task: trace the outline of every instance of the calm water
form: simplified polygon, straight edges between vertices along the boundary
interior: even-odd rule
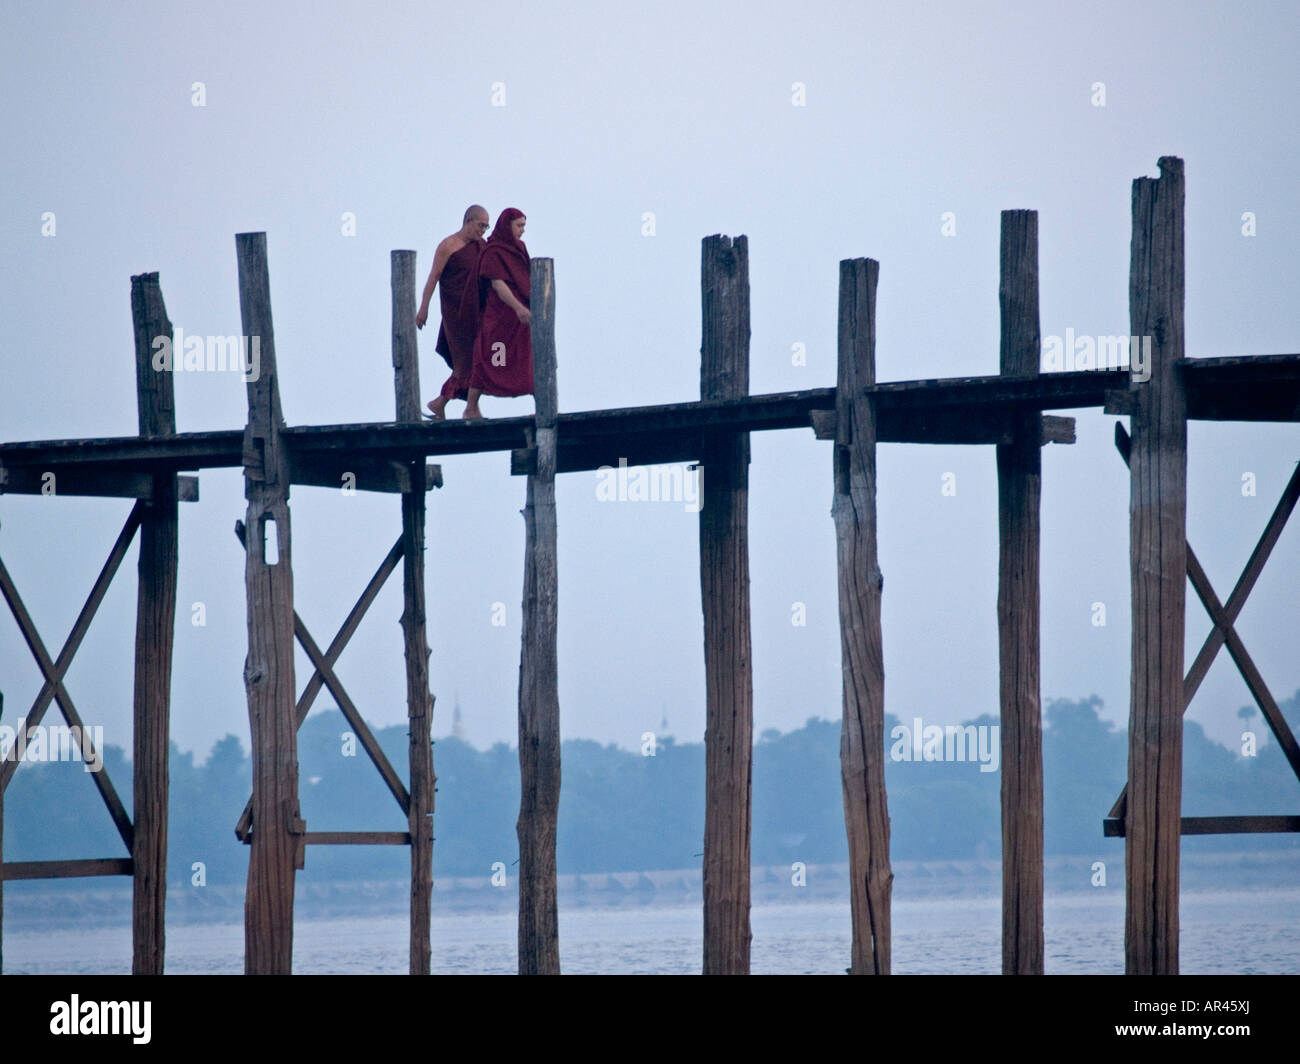
[[[1300,974],[1300,888],[1183,892],[1181,913],[1181,966],[1184,974]],[[560,911],[561,965],[566,972],[691,974],[700,970],[702,917],[699,905],[689,906]],[[995,974],[1000,968],[999,898],[896,901],[893,905],[894,972],[902,974],[938,973]],[[810,902],[754,906],[752,964],[755,973],[839,973],[848,965],[850,923],[847,903]],[[294,970],[299,973],[403,974],[407,968],[407,926],[405,916],[298,919],[295,931]],[[1123,890],[1047,895],[1045,912],[1046,966],[1049,973],[1123,973]],[[128,973],[131,964],[129,927],[82,930],[12,930],[3,938],[6,973]],[[433,918],[433,970],[442,973],[512,973],[515,969],[515,914],[470,912]],[[169,973],[242,973],[243,928],[240,923],[168,928]]]

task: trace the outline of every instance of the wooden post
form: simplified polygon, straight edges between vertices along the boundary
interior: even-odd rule
[[[411,839],[410,969],[412,975],[431,974],[430,924],[433,885],[432,860],[434,789],[431,726],[434,701],[429,686],[425,599],[425,462],[422,456],[408,463],[411,489],[402,494],[404,581],[404,608],[402,616],[407,680],[410,787],[408,829]],[[391,253],[392,355],[395,377],[397,422],[421,423],[418,357],[415,329],[415,251],[396,250]]]
[[[243,233],[236,236],[242,328],[247,345],[259,345],[259,373],[247,383],[249,418],[244,437],[243,460],[247,506],[246,592],[248,615],[248,655],[245,668],[252,748],[253,798],[252,829],[245,911],[245,970],[247,974],[287,974],[291,971],[295,869],[303,867],[305,826],[299,812],[294,679],[294,634],[288,455],[280,434],[283,428],[274,344],[265,233]]]
[[[999,628],[1002,858],[1002,969],[1004,974],[1042,974],[1044,969],[1043,899],[1043,793],[1040,681],[1040,597],[1039,564],[1042,418],[1038,410],[1026,410],[1014,418],[1013,443],[997,445],[999,516],[999,584],[997,610]],[[1037,212],[1028,210],[1002,211],[999,297],[1001,316],[1000,373],[1009,377],[1038,376],[1041,348],[1039,314]]]
[[[169,716],[178,555],[177,475],[173,472],[154,473],[152,495],[141,521],[134,676],[133,803],[133,974],[162,975],[164,966],[169,770]],[[173,336],[156,272],[131,277],[131,304],[134,328],[139,424],[141,437],[174,436],[176,431],[173,373],[153,368],[154,338]]]
[[[1126,861],[1126,971],[1130,974],[1177,974],[1179,967],[1179,869],[1182,765],[1182,716],[1185,704],[1183,675],[1186,572],[1186,396],[1175,364],[1184,354],[1184,161],[1175,157],[1160,158],[1160,178],[1137,178],[1133,183],[1130,288],[1130,344],[1150,342],[1149,381],[1133,383],[1130,526],[1132,617]]]
[[[833,457],[834,487],[832,514],[836,531],[839,609],[842,657],[842,712],[841,767],[844,811],[849,850],[852,921],[851,974],[889,974],[891,967],[891,893],[890,832],[885,783],[883,664],[881,617],[882,574],[877,559],[876,494],[876,424],[874,400],[864,391],[875,384],[875,304],[879,265],[874,259],[854,259],[840,262],[835,442]]]
[[[703,871],[704,931],[703,974],[748,974],[750,959],[750,861],[752,752],[752,686],[747,528],[748,433],[712,433],[703,444],[701,509],[699,519],[706,686],[706,802]],[[747,238],[716,235],[702,240],[702,299],[701,398],[708,401],[749,395],[749,296]]]
[[[520,859],[518,917],[518,968],[520,974],[559,974],[556,841],[561,775],[556,627],[557,617],[557,541],[555,496],[557,393],[554,325],[555,303],[553,261],[546,257],[531,261],[530,289],[531,331],[535,387],[535,471],[527,477],[525,510],[526,542],[519,700],[519,753],[521,776],[521,804],[517,827]]]

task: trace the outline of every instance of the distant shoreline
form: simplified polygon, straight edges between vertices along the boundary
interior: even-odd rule
[[[98,882],[93,886],[61,885],[56,890],[37,880],[5,883],[4,918],[6,930],[26,930],[69,926],[107,927],[131,924],[130,882]],[[697,904],[701,896],[701,869],[559,875],[558,886],[560,909],[631,909]],[[1300,880],[1300,849],[1182,854],[1182,890],[1187,893],[1228,888],[1260,890],[1295,886]],[[894,900],[907,901],[999,896],[1002,885],[999,860],[965,861],[894,861]],[[296,894],[296,915],[308,919],[363,915],[399,915],[409,911],[409,887],[406,880],[313,882],[308,874],[300,874]],[[790,865],[753,867],[750,892],[753,905],[848,901],[848,864],[807,864],[801,878]],[[235,922],[243,920],[244,884],[194,887],[187,882],[169,885],[167,908],[169,926]],[[503,888],[492,886],[489,876],[435,878],[434,914],[513,911],[517,903],[516,880],[512,869]],[[1093,886],[1098,858],[1090,856],[1048,856],[1044,862],[1045,893],[1050,896],[1124,890],[1123,860],[1106,862],[1104,886]]]

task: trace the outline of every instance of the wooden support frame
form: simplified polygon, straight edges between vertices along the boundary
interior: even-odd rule
[[[360,741],[363,748],[386,784],[404,815],[409,814],[410,798],[406,788],[335,672],[333,667],[364,613],[400,560],[402,543],[400,539],[365,589],[327,651],[323,653],[295,609],[293,616],[295,637],[311,661],[315,670],[295,707],[295,730],[301,727],[322,687],[327,688]],[[234,831],[241,842],[251,841],[252,801],[250,797]],[[241,543],[247,548],[246,531],[242,522],[237,522],[235,532]]]
[[[752,676],[747,522],[749,442],[748,432],[717,431],[704,441],[701,475],[700,568],[704,629],[706,696],[706,800],[703,868],[703,974],[748,974],[750,969],[750,862],[752,803]],[[750,324],[747,238],[716,235],[703,239],[701,278],[702,297],[701,400],[737,398],[748,394]]]
[[[876,418],[869,390],[875,383],[875,309],[879,264],[871,259],[841,260],[839,284],[837,404],[832,424],[834,436],[832,514],[836,531],[842,686],[841,780],[850,863],[850,893],[852,920],[851,973],[889,975],[892,967],[891,910],[893,876],[890,858],[890,828],[885,780],[883,643],[881,625],[882,574],[877,559],[876,491]]]
[[[62,681],[143,519],[144,502],[137,502],[130,512],[57,657],[53,662],[8,570],[0,558],[0,590],[45,680],[23,723],[29,730],[40,724],[51,701],[57,701],[67,724],[77,730],[72,732],[83,760],[102,758],[103,751],[96,751],[92,739],[84,734],[82,722]],[[6,880],[60,878],[114,874],[135,875],[131,858],[85,859],[7,863],[3,861],[3,796],[19,764],[16,744],[0,762],[0,973],[3,969],[3,885]],[[134,828],[103,765],[91,776],[128,853],[134,851]]]
[[[512,473],[527,476],[524,624],[520,674],[520,972],[559,972],[555,848],[560,773],[556,644],[555,475],[626,457],[634,464],[700,459],[709,476],[701,519],[701,578],[708,708],[704,899],[704,971],[748,972],[752,721],[746,521],[749,432],[799,426],[833,442],[844,686],[842,781],[853,874],[853,971],[889,972],[890,869],[883,758],[883,674],[879,618],[881,581],[875,545],[875,445],[880,442],[993,444],[998,447],[1000,550],[999,617],[1003,728],[1004,972],[1042,971],[1041,733],[1038,652],[1038,505],[1042,443],[1075,441],[1074,420],[1041,411],[1098,405],[1133,418],[1133,439],[1117,429],[1131,472],[1131,561],[1134,610],[1129,780],[1104,830],[1127,838],[1126,968],[1132,972],[1177,972],[1177,839],[1182,834],[1300,831],[1300,816],[1179,817],[1182,715],[1220,647],[1227,646],[1299,779],[1300,748],[1234,628],[1236,619],[1300,493],[1297,470],[1227,603],[1220,602],[1185,538],[1187,419],[1300,422],[1300,354],[1192,360],[1183,356],[1183,180],[1181,159],[1164,157],[1159,179],[1134,182],[1130,283],[1131,332],[1155,339],[1151,382],[1123,389],[1125,370],[1039,375],[1035,213],[1004,211],[1001,288],[1003,330],[1000,376],[874,383],[875,262],[842,262],[838,387],[749,397],[747,238],[706,237],[702,251],[703,337],[700,402],[559,415],[556,409],[553,262],[534,259],[532,282],[537,414],[475,426],[420,423],[414,332],[414,252],[392,252],[393,341],[397,418],[393,424],[285,427],[279,405],[264,233],[237,236],[243,328],[263,342],[262,380],[249,383],[249,425],[241,432],[175,434],[170,394],[140,355],[169,326],[154,274],[133,278],[141,437],[0,444],[0,492],[35,493],[55,471],[61,493],[139,500],[57,661],[51,662],[1,562],[0,586],[46,679],[29,727],[57,700],[69,725],[81,724],[61,679],[137,527],[151,526],[156,540],[141,549],[136,678],[136,806],[153,805],[151,825],[131,824],[106,777],[95,781],[133,857],[0,864],[1,880],[109,875],[135,876],[135,971],[161,971],[166,794],[166,710],[175,601],[175,503],[197,497],[197,481],[178,470],[242,465],[248,502],[249,702],[256,786],[236,833],[253,846],[246,913],[247,972],[288,972],[291,959],[293,877],[308,845],[407,845],[412,847],[411,972],[428,972],[433,792],[423,560],[426,492],[442,475],[423,455],[509,451]],[[358,489],[402,493],[403,533],[330,645],[322,652],[292,607],[288,496],[292,483],[337,487],[350,472]],[[408,831],[307,832],[297,806],[296,731],[322,686],[334,695],[408,819]],[[411,789],[404,787],[334,672],[334,662],[397,562],[404,562]],[[1181,676],[1186,569],[1215,626],[1187,676]],[[294,707],[291,630],[316,670]],[[0,812],[15,761],[0,764]]]
[[[1236,621],[1300,497],[1300,465],[1293,472],[1225,605],[1221,603],[1189,542],[1186,546],[1187,574],[1214,625],[1183,682],[1183,710],[1184,714],[1217,654],[1226,645],[1298,781],[1300,777],[1300,746],[1234,627]],[[1300,817],[1285,816],[1238,816],[1203,818],[1181,818],[1181,834],[1255,833],[1300,831]],[[1107,837],[1125,837],[1128,796],[1127,783],[1102,824]],[[1131,459],[1131,439],[1121,423],[1115,423],[1115,445],[1127,466]]]
[[[555,491],[557,406],[554,269],[551,258],[533,258],[530,267],[530,305],[535,404],[535,470],[528,475],[524,515],[526,535],[518,712],[518,747],[521,776],[521,803],[517,826],[519,849],[518,974],[560,974],[556,849],[561,776],[557,639],[558,587]]]

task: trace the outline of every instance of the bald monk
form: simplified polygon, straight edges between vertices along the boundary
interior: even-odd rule
[[[438,244],[416,319],[417,328],[423,329],[428,317],[429,307],[435,286],[440,286],[441,323],[436,348],[452,370],[438,397],[427,403],[432,419],[443,420],[449,399],[466,399],[478,324],[476,281],[478,260],[485,243],[483,238],[489,224],[488,213],[482,206],[472,205],[465,212],[462,228],[444,239]]]

